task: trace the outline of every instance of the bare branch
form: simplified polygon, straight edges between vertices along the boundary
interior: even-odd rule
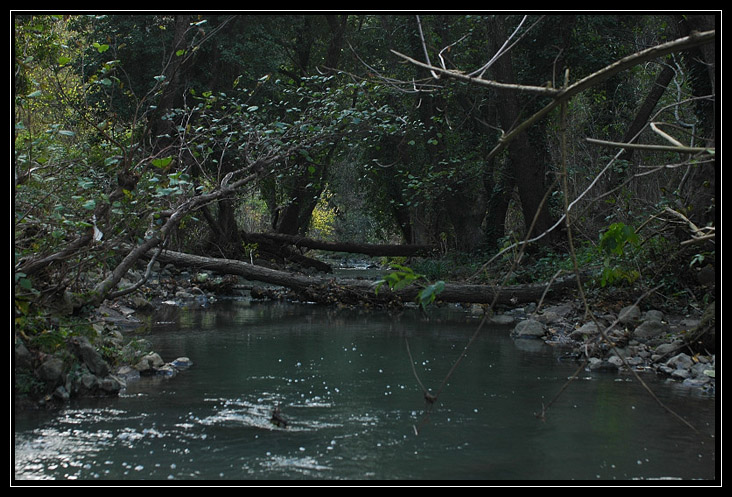
[[[700,33],[696,31],[690,35],[632,54],[617,61],[571,85],[563,89],[557,94],[552,102],[513,129],[502,137],[497,145],[488,155],[487,160],[491,160],[511,141],[520,133],[546,115],[558,105],[587,89],[609,78],[615,74],[641,63],[676,52],[690,49],[702,45],[713,42],[715,38],[715,30]]]
[[[699,147],[689,147],[679,144],[679,146],[642,144],[615,142],[590,138],[584,139],[589,143],[608,146],[617,148],[630,149],[636,149],[652,151],[667,151],[683,153],[703,153],[705,152],[714,153],[715,149],[713,148]]]
[[[504,83],[490,80],[486,80],[479,77],[472,77],[459,71],[445,69],[420,62],[395,50],[390,51],[400,57],[413,64],[450,77],[459,80],[483,86],[504,90],[510,90],[537,94],[545,96],[557,97],[561,94],[561,90],[554,89],[541,86],[524,85]]]

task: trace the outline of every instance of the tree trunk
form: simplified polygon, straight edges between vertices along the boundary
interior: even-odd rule
[[[522,131],[508,146],[508,153],[513,176],[518,179],[517,183],[525,221],[527,227],[531,225],[536,216],[536,221],[532,236],[538,235],[550,228],[553,224],[547,204],[541,206],[547,187],[546,180],[547,166],[540,158],[538,151],[531,142],[527,133]],[[498,114],[502,128],[507,133],[521,120],[521,107],[516,92],[499,90]],[[507,83],[515,83],[515,78],[511,58],[511,52],[495,61],[494,67],[496,80]],[[494,24],[495,47],[506,38],[505,28],[500,20]],[[544,243],[552,243],[557,240],[555,233],[542,239]]]

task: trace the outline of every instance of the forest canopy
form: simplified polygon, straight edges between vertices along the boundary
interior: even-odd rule
[[[716,16],[712,14],[547,14],[513,15],[428,13],[424,15],[350,14],[42,14],[17,12],[14,16],[13,59],[13,208],[15,315],[27,315],[51,304],[74,311],[134,290],[118,286],[131,267],[163,249],[248,262],[266,246],[260,234],[309,238],[329,242],[431,246],[440,256],[467,257],[483,268],[507,260],[525,247],[548,271],[531,271],[534,278],[548,277],[572,250],[583,264],[597,263],[600,285],[652,279],[648,286],[692,281],[700,269],[714,264],[716,213]]]

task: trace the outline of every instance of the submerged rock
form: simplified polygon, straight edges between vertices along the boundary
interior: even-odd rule
[[[177,369],[179,370],[183,370],[189,368],[193,365],[192,361],[187,357],[180,357],[172,361],[171,365]]]

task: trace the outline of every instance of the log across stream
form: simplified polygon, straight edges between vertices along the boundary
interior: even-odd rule
[[[268,268],[237,260],[207,257],[171,251],[163,251],[158,257],[158,261],[184,267],[214,271],[225,274],[233,274],[249,280],[285,287],[295,292],[303,300],[321,303],[337,303],[350,304],[367,303],[387,305],[393,303],[414,301],[421,288],[415,284],[394,292],[383,287],[377,294],[374,280],[340,279],[330,276],[311,276]],[[514,304],[539,300],[548,292],[555,292],[571,288],[576,285],[576,275],[570,275],[547,283],[528,284],[499,287],[487,285],[447,283],[437,299],[444,302],[489,304],[494,302],[498,304]]]

